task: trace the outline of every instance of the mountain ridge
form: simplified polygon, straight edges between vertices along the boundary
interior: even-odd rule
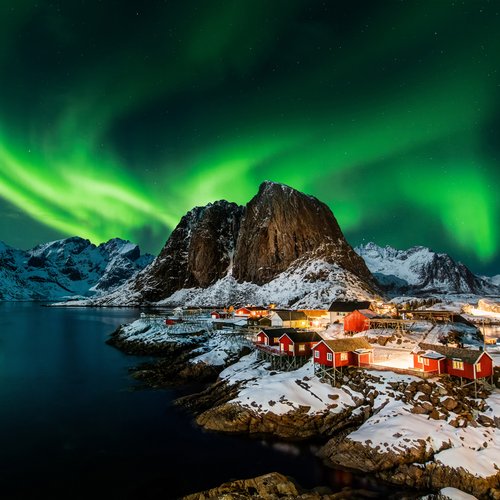
[[[153,256],[146,254],[141,255],[138,245],[119,238],[114,238],[97,246],[86,239],[76,236],[37,245],[30,250],[19,250],[0,241],[0,300],[14,301],[19,300],[60,300],[69,296],[81,295],[86,296],[103,294],[115,289],[152,262]]]

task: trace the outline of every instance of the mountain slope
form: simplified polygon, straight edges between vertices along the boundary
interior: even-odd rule
[[[0,300],[55,300],[74,295],[97,295],[114,290],[136,274],[154,259],[148,254],[141,256],[139,246],[120,239],[113,239],[98,246],[93,245],[89,240],[74,237],[39,245],[28,251],[19,250],[0,243]]]
[[[494,285],[475,275],[462,263],[454,261],[449,255],[442,253],[437,253],[425,247],[416,246],[406,250],[398,250],[389,246],[381,247],[373,243],[359,246],[355,250],[362,257],[382,288],[390,292],[435,293],[475,294],[498,293],[498,289]]]

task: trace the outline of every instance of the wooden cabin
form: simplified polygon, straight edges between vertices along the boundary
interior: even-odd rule
[[[307,328],[308,324],[307,317],[305,313],[301,311],[287,310],[273,310],[270,314],[271,324],[273,327],[290,328]]]
[[[284,328],[262,328],[257,334],[256,339],[256,344],[261,345],[278,346],[280,337],[287,333],[291,334],[296,333],[296,329]]]
[[[418,345],[423,349],[427,349],[432,350],[445,357],[444,372],[450,375],[462,378],[473,380],[489,377],[493,375],[493,360],[490,354],[485,351],[476,349],[458,348],[422,343]]]
[[[346,339],[323,340],[314,346],[313,351],[313,356],[314,362],[323,366],[336,368],[343,366],[365,366],[371,364],[373,360],[373,348],[369,342],[364,338],[352,338]]]
[[[359,310],[355,310],[344,317],[344,332],[355,333],[361,332],[369,329],[369,320],[375,317],[376,313],[368,309],[363,309]]]
[[[315,332],[296,332],[284,333],[279,339],[280,352],[290,356],[310,357],[312,352],[312,348],[323,339]]]
[[[446,358],[444,355],[440,354],[433,350],[426,351],[420,349],[413,353],[413,365],[415,369],[421,370],[424,372],[436,372],[437,374],[441,374],[446,372]]]
[[[343,323],[346,316],[356,310],[360,310],[369,309],[371,303],[368,301],[333,301],[328,310],[330,318],[330,323]]]

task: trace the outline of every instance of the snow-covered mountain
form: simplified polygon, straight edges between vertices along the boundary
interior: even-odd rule
[[[139,247],[131,242],[116,238],[97,246],[88,240],[77,237],[73,237],[39,245],[28,251],[18,250],[0,242],[0,300],[10,301],[21,300],[57,300],[70,296],[83,296],[100,295],[114,290],[151,263],[154,257],[147,254],[141,255]]]
[[[245,207],[222,200],[203,207],[195,207],[183,217],[154,262],[116,292],[92,302],[97,305],[142,305],[154,303],[175,304],[221,305],[254,302],[307,307],[326,307],[333,299],[342,297],[364,299],[378,295],[375,282],[363,259],[358,256],[346,240],[330,208],[319,200],[282,184],[266,181],[259,186],[259,191]]]
[[[499,289],[493,284],[480,277],[473,274],[464,264],[454,261],[449,255],[442,253],[437,253],[426,247],[416,246],[406,250],[398,250],[389,246],[381,247],[372,242],[355,248],[356,252],[364,259],[367,266],[373,274],[382,288],[389,293],[422,293],[481,294],[498,293]]]

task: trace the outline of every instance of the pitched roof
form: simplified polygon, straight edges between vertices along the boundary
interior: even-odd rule
[[[357,311],[363,315],[364,316],[370,319],[377,317],[377,313],[374,312],[374,311],[367,309],[358,309]]]
[[[306,331],[304,332],[296,330],[292,332],[287,332],[283,335],[287,335],[294,343],[307,342],[319,342],[323,339],[316,332],[312,332]]]
[[[372,345],[365,338],[359,337],[354,338],[347,338],[328,340],[322,340],[333,352],[348,352],[355,351],[359,349],[373,349]]]
[[[330,312],[352,312],[355,310],[363,309],[367,309],[371,306],[369,301],[333,301],[328,310]]]
[[[297,330],[293,328],[262,328],[258,333],[262,332],[269,338],[278,336],[279,337],[286,333],[288,334],[297,332]]]
[[[443,355],[447,358],[452,359],[460,359],[470,364],[475,364],[481,356],[486,351],[472,349],[462,348],[457,348],[438,345],[432,344],[420,343],[419,345],[422,349],[426,349],[431,350]]]
[[[277,314],[282,320],[287,321],[294,320],[292,321],[303,320],[307,320],[307,317],[303,311],[280,310],[274,310],[273,312]]]

